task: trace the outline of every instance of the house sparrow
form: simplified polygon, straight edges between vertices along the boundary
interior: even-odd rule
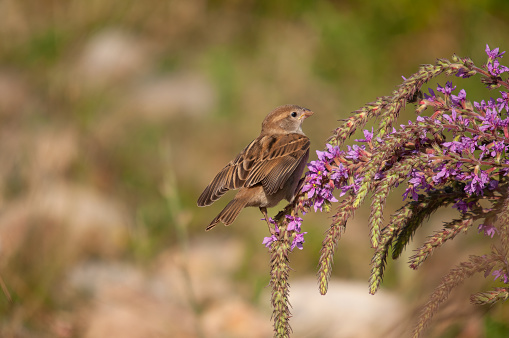
[[[240,189],[234,198],[212,221],[206,230],[210,230],[219,222],[229,225],[233,222],[244,207],[259,207],[272,232],[266,208],[275,206],[284,198],[291,203],[300,187],[301,177],[309,156],[310,139],[302,132],[301,126],[304,120],[313,114],[311,110],[294,105],[285,105],[277,108],[267,115],[262,124],[261,134],[254,140],[220,171],[202,193],[197,202],[198,206],[208,206],[218,199],[230,189]]]

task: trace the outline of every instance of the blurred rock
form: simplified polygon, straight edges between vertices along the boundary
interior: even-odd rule
[[[406,335],[402,333],[406,328],[405,314],[409,311],[401,298],[394,294],[381,290],[375,295],[368,294],[368,287],[366,282],[357,282],[333,280],[330,282],[327,294],[323,296],[319,294],[316,279],[304,279],[291,281],[290,298],[292,316],[291,323],[295,337],[348,337],[353,338],[400,337]]]
[[[75,186],[65,183],[53,183],[39,187],[32,195],[7,205],[0,217],[0,249],[2,260],[6,260],[14,253],[23,249],[24,238],[30,233],[36,233],[42,236],[55,236],[54,240],[59,242],[61,255],[68,258],[94,254],[105,256],[117,256],[126,249],[128,236],[128,223],[125,213],[120,206],[108,198],[89,188]],[[53,231],[45,231],[46,222],[51,222]]]
[[[54,184],[48,187],[48,191],[43,190],[33,198],[32,202],[40,212],[60,221],[69,226],[67,239],[79,245],[84,251],[109,256],[116,256],[126,249],[129,232],[129,221],[125,210],[114,200],[100,194],[91,188],[61,184]]]
[[[114,337],[194,337],[195,317],[188,305],[179,303],[163,295],[153,287],[158,282],[143,270],[131,264],[114,262],[94,261],[75,266],[68,274],[68,292],[75,290],[86,293],[91,295],[91,302],[86,304],[83,310],[83,318],[86,322],[84,336],[89,338]]]
[[[156,265],[157,273],[164,282],[174,294],[174,298],[177,299],[185,295],[190,286],[198,301],[203,302],[211,302],[231,294],[233,288],[231,276],[240,265],[244,255],[244,248],[241,242],[232,240],[225,241],[225,240],[212,239],[208,240],[202,240],[194,241],[191,245],[187,256],[178,250],[169,250],[161,254],[156,261]],[[191,278],[188,281],[184,273],[186,270]],[[183,298],[179,301],[185,301]]]
[[[91,262],[78,265],[70,271],[67,278],[68,292],[83,291],[91,295],[91,303],[84,305],[85,337],[200,337],[200,331],[208,338],[237,337],[269,337],[272,331],[269,318],[253,304],[239,297],[232,276],[241,262],[243,250],[240,242],[213,240],[211,241],[196,241],[190,244],[187,257],[174,248],[160,255],[149,268],[138,268],[131,264],[110,262]]]
[[[78,82],[86,88],[91,89],[102,89],[107,86],[118,84],[130,78],[143,72],[148,62],[148,52],[143,43],[132,35],[125,31],[112,29],[100,32],[91,38],[85,46],[81,56],[76,67],[76,78],[72,82]]]
[[[216,107],[217,94],[212,85],[204,76],[197,73],[180,73],[146,80],[133,86],[120,96],[116,102],[116,106],[104,114],[101,121],[94,130],[95,136],[102,143],[108,144],[113,139],[121,139],[130,133],[134,127],[138,127],[140,123],[165,123],[176,117],[192,117],[208,114]]]
[[[183,296],[190,302],[189,296],[194,295],[195,301],[202,307],[201,326],[206,337],[214,338],[229,337],[272,337],[272,329],[269,318],[266,313],[245,299],[239,297],[239,289],[233,276],[239,268],[245,258],[245,247],[241,241],[231,239],[203,238],[194,241],[190,244],[187,256],[178,251],[164,253],[157,261],[157,273],[175,299],[180,298],[180,301],[184,301]],[[189,277],[185,277],[187,272]]]
[[[27,84],[23,81],[21,77],[10,71],[0,71],[0,116],[6,115],[7,116],[19,114],[23,112],[30,102],[29,92]]]
[[[263,313],[244,300],[229,297],[209,308],[203,315],[203,326],[207,337],[215,338],[228,337],[263,338],[273,336],[272,328],[268,314]]]
[[[177,114],[182,114],[196,116],[204,115],[210,112],[216,104],[216,93],[212,85],[203,75],[196,73],[179,73],[155,79],[141,84],[134,89],[128,100],[127,106],[141,116],[147,119],[157,122]]]
[[[78,136],[75,130],[68,128],[53,128],[55,129],[46,130],[38,134],[31,140],[33,145],[30,161],[30,180],[34,185],[39,184],[51,178],[52,179],[64,176],[66,172],[79,155]]]
[[[190,243],[187,255],[177,248],[169,249],[154,260],[152,266],[141,268],[128,263],[91,262],[78,265],[71,270],[67,279],[70,290],[81,290],[91,295],[91,302],[84,305],[85,337],[198,337],[202,331],[207,338],[224,337],[268,337],[272,335],[272,324],[270,318],[270,310],[264,310],[239,296],[239,287],[235,284],[233,276],[239,267],[246,252],[240,241],[212,238],[208,240],[196,240]],[[291,280],[290,300],[292,307],[291,325],[294,337],[405,337],[407,327],[406,316],[408,309],[397,295],[381,290],[374,296],[368,294],[366,282],[331,281],[327,296],[319,295],[315,279]],[[269,294],[261,298],[268,301]],[[260,307],[267,309],[268,303]]]
[[[132,338],[153,337],[196,337],[193,333],[195,325],[192,312],[167,302],[163,302],[155,297],[145,288],[137,288],[132,285],[121,283],[114,283],[102,291],[93,302],[85,332],[84,337],[91,338],[114,337]]]
[[[118,262],[110,262],[104,261],[100,262],[92,261],[86,261],[74,266],[67,274],[67,281],[70,288],[86,292],[87,293],[97,295],[107,291],[111,287],[121,287],[138,288],[142,286],[145,279],[143,271],[130,264]]]

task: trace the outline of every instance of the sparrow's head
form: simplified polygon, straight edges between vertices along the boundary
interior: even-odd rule
[[[295,105],[284,105],[277,108],[267,115],[262,124],[262,133],[273,133],[277,134],[296,133],[303,133],[301,126],[305,119],[313,114],[312,110]]]

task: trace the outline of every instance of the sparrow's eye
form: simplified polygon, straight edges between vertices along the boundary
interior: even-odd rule
[[[297,116],[297,112],[292,112],[291,115],[292,117],[296,117]]]

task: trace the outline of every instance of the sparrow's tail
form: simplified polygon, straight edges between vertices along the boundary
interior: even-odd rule
[[[207,232],[214,227],[217,223],[221,222],[226,225],[230,225],[236,218],[240,212],[247,204],[246,200],[234,198],[212,221],[206,229]]]

